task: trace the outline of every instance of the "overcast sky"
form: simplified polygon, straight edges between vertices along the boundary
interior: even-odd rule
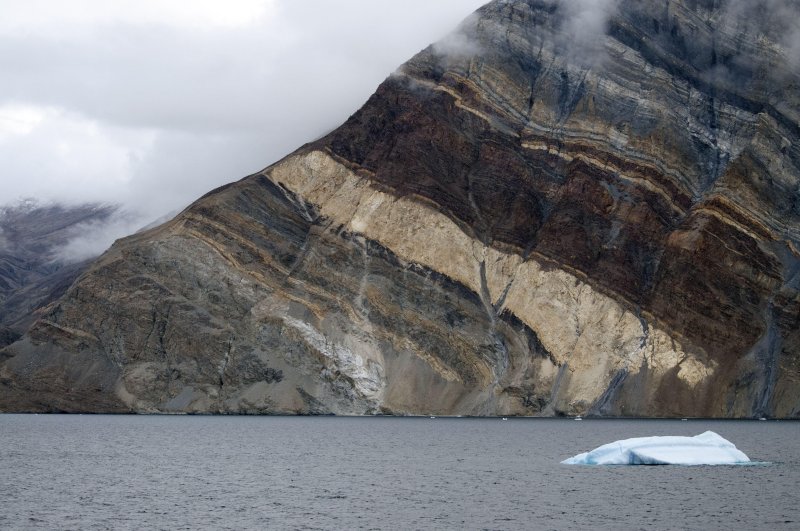
[[[407,58],[450,31],[485,0],[113,0],[0,0],[0,161],[0,205],[28,197],[74,203],[93,201],[119,203],[149,220],[181,207],[209,190],[263,168],[303,144],[335,128],[365,102],[380,82]]]

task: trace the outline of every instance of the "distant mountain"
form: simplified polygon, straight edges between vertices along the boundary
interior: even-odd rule
[[[338,129],[258,173],[209,193],[166,224],[121,240],[92,265],[20,340],[0,351],[0,409],[7,411],[96,411],[346,414],[579,415],[751,417],[800,415],[800,76],[797,2],[497,0],[483,7],[453,34],[420,52],[380,85],[367,103]]]
[[[46,306],[61,296],[92,260],[86,259],[75,261],[67,260],[60,252],[68,241],[77,236],[82,226],[106,222],[115,211],[116,207],[100,205],[67,206],[52,204],[46,205],[28,201],[11,206],[0,207],[0,347],[9,344],[21,336]]]

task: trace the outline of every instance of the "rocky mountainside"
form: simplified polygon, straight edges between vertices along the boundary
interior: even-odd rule
[[[110,206],[93,205],[67,206],[54,204],[46,205],[33,202],[25,202],[0,208],[0,347],[4,347],[20,337],[46,305],[59,298],[89,264],[89,260],[66,260],[60,253],[66,243],[75,236],[83,225],[105,222],[116,209]]]
[[[384,82],[366,104],[338,129],[259,173],[207,194],[169,223],[121,241],[91,266],[21,340],[0,351],[0,410],[370,414],[748,416],[798,417],[800,404],[800,118],[798,6],[792,2],[722,2],[707,0],[561,2],[554,0],[496,0],[481,9],[450,36],[419,53]]]

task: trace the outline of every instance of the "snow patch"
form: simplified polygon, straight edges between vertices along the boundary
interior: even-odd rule
[[[344,345],[333,342],[307,323],[287,316],[283,318],[284,322],[299,332],[305,341],[329,359],[339,371],[353,380],[356,390],[366,397],[373,398],[379,398],[384,388],[384,380],[383,367],[376,360],[366,359]]]

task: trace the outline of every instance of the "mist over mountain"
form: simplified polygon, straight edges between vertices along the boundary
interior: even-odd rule
[[[74,207],[52,204],[44,204],[29,200],[9,206],[0,207],[0,341],[4,346],[23,334],[44,307],[62,295],[88,264],[110,246],[114,239],[130,232],[126,227],[115,231],[117,207],[93,204]]]
[[[343,414],[567,415],[758,417],[798,417],[800,410],[800,73],[796,59],[798,3],[778,0],[750,3],[703,0],[637,1],[494,0],[469,17],[454,32],[406,61],[338,128],[258,172],[207,193],[167,223],[118,241],[38,317],[27,333],[0,353],[0,409],[11,411],[94,411]]]

